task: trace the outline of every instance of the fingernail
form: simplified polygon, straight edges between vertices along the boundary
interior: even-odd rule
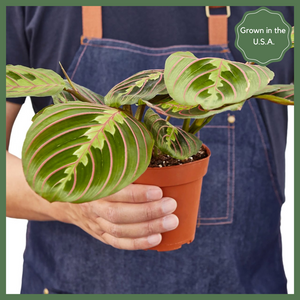
[[[167,214],[169,213],[173,213],[171,212],[175,211],[176,207],[177,207],[177,203],[174,199],[170,198],[165,198],[162,202],[162,209],[163,213]]]
[[[156,245],[160,243],[161,239],[161,235],[159,234],[154,234],[156,235],[152,235],[147,237],[148,241],[148,243],[152,245]]]
[[[178,218],[174,215],[170,215],[163,218],[163,227],[167,230],[172,230],[176,228],[178,226],[179,222]]]
[[[158,188],[154,188],[149,190],[148,190],[146,194],[147,200],[149,201],[158,200],[162,198],[162,190]]]

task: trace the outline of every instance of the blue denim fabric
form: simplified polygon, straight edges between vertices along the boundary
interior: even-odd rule
[[[255,99],[250,99],[240,112],[223,113],[215,117],[200,133],[201,140],[211,149],[212,153],[208,172],[203,182],[198,224],[194,241],[178,250],[162,253],[154,251],[126,251],[115,249],[95,239],[76,226],[57,222],[29,222],[23,279],[22,293],[42,293],[45,287],[52,293],[101,294],[246,294],[286,294],[286,280],[282,263],[280,236],[280,210],[284,198],[278,187],[274,163],[266,130]],[[231,54],[226,46],[177,46],[161,48],[148,48],[126,42],[107,39],[84,40],[68,72],[74,82],[83,85],[104,96],[115,84],[141,70],[148,69],[164,68],[165,59],[172,53],[178,51],[190,51],[198,57],[220,57],[232,60]],[[228,114],[236,116],[233,124],[228,122]]]

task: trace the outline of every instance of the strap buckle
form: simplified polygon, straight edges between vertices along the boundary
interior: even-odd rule
[[[226,6],[226,17],[229,18],[231,14],[230,6]],[[210,13],[209,9],[210,11],[210,6],[205,6],[205,9],[206,15],[209,19],[210,15]]]

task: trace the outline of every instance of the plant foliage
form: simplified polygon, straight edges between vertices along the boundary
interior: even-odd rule
[[[178,52],[169,56],[163,70],[145,70],[133,75],[113,87],[104,97],[84,87],[64,79],[51,70],[29,68],[22,66],[6,65],[6,97],[45,96],[52,96],[55,103],[36,114],[26,136],[22,151],[22,162],[26,179],[34,191],[50,202],[57,201],[78,203],[90,201],[104,197],[114,193],[136,180],[148,167],[154,145],[162,152],[178,159],[184,159],[197,153],[203,143],[194,134],[209,122],[215,115],[230,110],[240,110],[245,102],[252,96],[285,105],[294,105],[294,85],[268,85],[274,74],[268,68],[250,64],[244,64],[217,58],[205,58],[199,59],[189,52]],[[174,126],[167,120],[171,117],[185,120],[183,129]],[[138,105],[137,119],[131,115],[130,105]],[[140,121],[146,106],[149,107],[144,116],[144,122]],[[156,113],[169,117],[164,119]],[[190,119],[195,120],[189,127]]]

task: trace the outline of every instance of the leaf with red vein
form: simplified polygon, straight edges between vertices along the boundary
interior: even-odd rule
[[[26,136],[22,152],[22,162],[26,179],[34,191],[50,202],[57,201],[79,203],[95,200],[109,195],[116,192],[136,180],[147,169],[150,159],[154,142],[150,133],[139,121],[119,110],[98,104],[89,104],[75,101],[47,107],[43,112],[36,117]]]
[[[166,61],[164,74],[166,87],[171,98],[180,105],[198,107],[199,104],[204,111],[213,110],[240,103],[247,99],[251,98],[257,91],[265,87],[274,77],[274,73],[266,67],[245,64],[214,57],[198,58],[189,52],[181,52],[170,55]]]
[[[148,70],[139,72],[119,83],[111,89],[105,97],[105,104],[114,107],[118,107],[122,105],[129,105],[138,103],[139,99],[146,100],[151,99],[157,95],[167,93],[167,91],[164,83],[163,70]]]
[[[104,97],[92,91],[85,87],[79,85],[73,82],[73,86],[76,88],[78,93],[88,99],[93,103],[104,104]],[[82,101],[75,96],[71,94],[67,91],[63,90],[62,92],[53,96],[53,100],[54,104],[65,103],[71,101]],[[71,85],[65,79],[66,88],[68,89],[72,89]]]
[[[162,118],[151,109],[148,109],[145,114],[144,121],[146,126],[151,132],[155,140],[155,144],[162,152],[171,156],[177,159],[185,159],[197,153],[201,147],[202,143],[195,135],[188,133],[181,129],[174,126]]]
[[[157,96],[149,101],[144,101],[145,104],[155,110],[157,113],[176,118],[181,119],[191,118],[196,119],[203,119],[229,110],[232,111],[240,110],[245,102],[245,101],[224,106],[216,109],[210,110],[205,110],[199,105],[194,106],[184,105],[180,104],[175,101],[168,95],[164,95],[162,96]]]
[[[257,95],[266,94],[274,92],[280,89],[281,88],[277,85],[268,85],[262,89],[258,90],[257,92],[253,94],[253,98],[254,97]]]
[[[65,82],[61,76],[51,70],[43,69],[34,69],[22,66],[6,65],[6,97],[15,97],[38,96],[40,97],[45,96],[52,96],[56,94],[61,92],[66,86]]]
[[[266,87],[265,89],[261,90],[259,94],[255,95],[256,98],[258,98],[270,101],[278,104],[285,105],[294,105],[294,85],[292,84],[282,84],[280,85],[271,85]]]

